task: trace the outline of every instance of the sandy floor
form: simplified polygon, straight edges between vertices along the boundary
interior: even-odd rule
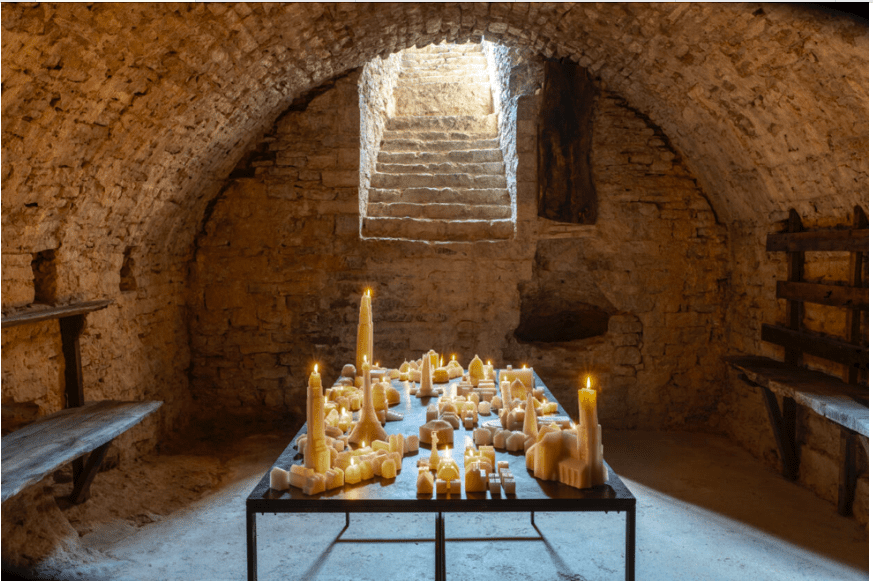
[[[637,497],[637,579],[851,580],[869,579],[867,531],[853,520],[838,516],[832,505],[775,473],[723,438],[687,433],[605,432],[607,458]],[[58,545],[27,574],[58,579],[244,579],[246,562],[244,499],[287,442],[287,436],[260,435],[223,443],[201,443],[185,453],[152,457],[137,467],[103,472],[95,480],[92,499],[77,508],[54,509]],[[343,533],[344,515],[285,515],[258,517],[259,577],[263,579],[428,579],[433,577],[433,543],[424,541],[370,544],[352,543],[355,537],[425,539],[433,537],[433,515],[352,515],[351,527]],[[625,517],[621,514],[555,514],[537,514],[537,524],[544,539],[523,541],[450,542],[447,547],[448,579],[622,579]],[[447,516],[447,537],[538,536],[526,515],[486,515],[452,514]],[[7,557],[7,517],[4,505],[4,562]],[[125,516],[109,507],[128,507]]]

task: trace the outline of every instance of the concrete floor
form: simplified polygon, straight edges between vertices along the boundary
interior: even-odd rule
[[[839,516],[831,504],[783,478],[722,437],[701,434],[630,431],[604,431],[606,458],[637,498],[637,579],[666,580],[869,580],[869,544],[866,530],[851,519]],[[222,488],[159,521],[133,529],[110,524],[96,528],[79,540],[87,549],[87,558],[74,565],[49,560],[39,568],[40,575],[66,579],[198,580],[246,578],[244,500],[283,446],[276,440],[254,439],[248,453],[236,458],[231,476]],[[448,542],[447,547],[447,579],[491,580],[536,579],[623,579],[625,514],[537,514],[537,523],[545,541]],[[334,541],[344,526],[344,515],[288,515],[258,517],[259,575],[261,579],[355,579],[368,580],[433,579],[433,542],[361,544]],[[354,515],[344,538],[432,538],[433,515]],[[446,537],[537,536],[526,514],[474,515],[448,514]]]

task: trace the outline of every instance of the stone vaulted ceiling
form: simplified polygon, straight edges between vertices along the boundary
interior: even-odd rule
[[[546,56],[573,59],[661,127],[697,177],[722,221],[765,221],[793,205],[811,205],[820,213],[841,214],[855,203],[868,204],[868,25],[801,6],[770,4],[417,4],[12,4],[2,5],[2,219],[4,252],[31,252],[75,240],[106,248],[137,244],[157,253],[187,256],[207,205],[246,148],[298,95],[376,56],[436,40],[464,40],[483,34],[490,40],[535,50]]]

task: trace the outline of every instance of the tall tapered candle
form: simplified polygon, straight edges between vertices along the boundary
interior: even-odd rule
[[[321,379],[317,364],[309,378],[307,397],[307,438],[304,453],[304,463],[305,467],[313,469],[318,473],[325,473],[330,467],[330,453],[326,445],[324,419],[324,399]]]
[[[361,375],[365,355],[369,362],[373,362],[373,331],[372,308],[370,290],[368,289],[361,299],[357,340],[356,365],[357,369]]]
[[[597,394],[591,387],[590,375],[586,380],[586,388],[578,390],[579,404],[579,424],[577,428],[577,444],[579,448],[578,455],[585,465],[589,486],[604,483],[603,473],[601,440],[596,408]]]

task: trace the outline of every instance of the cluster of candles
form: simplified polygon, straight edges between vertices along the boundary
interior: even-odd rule
[[[416,487],[418,495],[459,494],[462,486],[467,492],[488,491],[515,495],[515,481],[506,461],[496,461],[495,450],[525,451],[526,466],[540,479],[555,480],[580,488],[604,483],[607,475],[602,462],[601,432],[596,413],[596,392],[590,388],[590,376],[586,388],[579,390],[579,426],[565,419],[540,424],[538,417],[557,413],[557,403],[546,400],[543,389],[536,389],[532,368],[501,370],[500,395],[496,393],[494,366],[475,356],[465,372],[454,356],[447,367],[433,349],[422,356],[422,360],[403,363],[397,371],[372,368],[372,307],[369,289],[362,299],[358,332],[357,367],[346,366],[360,372],[353,384],[335,386],[325,395],[317,364],[309,378],[307,397],[307,433],[297,441],[305,462],[286,471],[277,467],[271,471],[271,487],[278,490],[296,486],[309,495],[379,477],[393,479],[402,468],[403,455],[418,453],[419,442],[431,444],[430,457],[420,459]],[[442,392],[435,404],[430,404],[418,435],[387,434],[383,426],[388,406],[400,402],[397,390],[390,386],[390,379],[403,380],[409,394],[427,396]],[[463,471],[453,458],[451,445],[439,454],[438,444],[452,444],[454,431],[462,425],[473,433],[466,438]],[[501,426],[477,427],[479,415],[491,415],[492,408],[498,410]],[[459,377],[461,381],[439,390],[433,384],[446,384]],[[351,411],[360,409],[356,422]]]

